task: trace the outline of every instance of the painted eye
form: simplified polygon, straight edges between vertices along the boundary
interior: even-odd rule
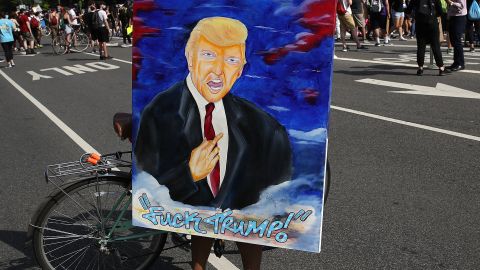
[[[212,59],[216,57],[215,53],[214,53],[210,51],[202,51],[201,54],[201,56],[207,59]]]
[[[227,59],[226,57],[226,62],[229,64],[236,64],[240,63],[240,59],[236,57],[228,57]]]

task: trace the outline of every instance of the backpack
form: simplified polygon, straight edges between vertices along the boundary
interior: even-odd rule
[[[434,17],[435,13],[435,3],[431,0],[419,0],[419,6],[417,12],[417,13],[421,14],[426,17]]]
[[[33,16],[30,22],[30,23],[33,29],[34,28],[39,28],[39,21],[34,17]]]
[[[51,16],[50,21],[50,25],[55,26],[58,24],[58,20],[56,16]]]
[[[473,0],[472,5],[471,5],[469,10],[468,11],[468,16],[469,20],[473,21],[477,21],[480,20],[480,7],[477,1]]]
[[[382,0],[372,0],[368,3],[370,3],[369,8],[370,12],[374,13],[378,13],[381,12],[382,8]]]
[[[337,3],[336,12],[337,10],[338,15],[344,15],[348,12],[347,11],[344,6],[343,4],[343,0],[338,0]]]
[[[92,16],[92,27],[95,29],[101,28],[103,23],[101,18],[100,17],[99,12],[97,9]]]

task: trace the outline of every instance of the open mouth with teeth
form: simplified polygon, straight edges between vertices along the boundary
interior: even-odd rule
[[[220,79],[213,79],[215,80],[210,80],[207,84],[209,87],[211,93],[216,94],[222,90],[223,86],[223,81]]]

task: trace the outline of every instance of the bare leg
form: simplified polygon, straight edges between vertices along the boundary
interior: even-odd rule
[[[262,246],[251,244],[246,243],[236,242],[238,248],[241,254],[243,267],[244,270],[260,270],[262,255]]]
[[[195,270],[202,270],[206,269],[206,265],[208,258],[210,254],[211,248],[214,242],[214,239],[205,237],[195,236],[192,235],[191,243],[192,259],[192,269]]]

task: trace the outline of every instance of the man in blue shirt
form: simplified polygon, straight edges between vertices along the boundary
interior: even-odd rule
[[[14,41],[13,32],[15,28],[15,27],[12,21],[6,18],[6,16],[4,12],[0,12],[0,42],[3,49],[5,53],[5,56],[7,63],[9,69],[15,65],[13,61],[13,47]]]

